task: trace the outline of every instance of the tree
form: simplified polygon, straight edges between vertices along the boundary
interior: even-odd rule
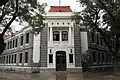
[[[10,30],[10,26],[14,20],[15,21],[16,21],[20,23],[21,25],[24,21],[25,22],[29,25],[27,26],[31,26],[34,32],[35,31],[39,31],[42,29],[40,28],[44,26],[44,19],[43,15],[45,14],[45,10],[44,10],[46,6],[46,3],[41,4],[38,2],[36,1],[38,0],[3,0],[2,4],[1,2],[0,5],[0,28],[4,28],[1,30],[3,30],[1,34],[0,35],[0,54],[4,51],[5,45],[3,37],[5,33],[9,28]]]
[[[76,14],[72,16],[72,19],[76,20],[79,25],[80,20],[83,20],[84,24],[88,25],[88,27],[95,31],[99,32],[103,39],[110,52],[112,55],[113,62],[114,66],[114,72],[120,71],[119,70],[118,60],[120,48],[120,21],[119,23],[120,19],[120,0],[78,0],[83,7],[84,5],[84,10],[81,12],[74,13]],[[113,46],[111,43],[112,41],[115,45],[114,49]]]

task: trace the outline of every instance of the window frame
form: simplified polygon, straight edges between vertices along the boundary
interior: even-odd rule
[[[53,31],[53,41],[60,41],[60,32],[58,31]],[[57,38],[58,38],[58,39],[57,40]]]
[[[62,31],[61,33],[62,41],[68,41],[68,31]]]

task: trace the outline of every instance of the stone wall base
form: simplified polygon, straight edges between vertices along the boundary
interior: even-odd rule
[[[0,66],[0,70],[3,71],[9,71],[20,72],[33,73],[46,72],[46,71],[49,72],[56,72],[56,69],[54,68],[38,67],[26,67],[12,66]],[[82,68],[69,68],[65,71],[68,72],[82,72]]]

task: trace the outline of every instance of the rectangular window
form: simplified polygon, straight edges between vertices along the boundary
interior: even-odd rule
[[[7,49],[9,49],[9,43],[8,41]]]
[[[12,41],[10,41],[10,50],[12,47]]]
[[[60,39],[60,35],[59,31],[54,31],[53,34],[53,41],[59,41]]]
[[[12,54],[12,59],[11,63],[13,63],[13,59],[14,61],[13,56]]]
[[[99,46],[99,36],[97,34],[97,43]]]
[[[94,40],[94,34],[95,33],[91,32],[92,38],[92,43],[96,42]]]
[[[26,43],[29,43],[29,33],[26,33]]]
[[[73,63],[73,54],[69,54],[69,63]]]
[[[62,34],[62,41],[68,41],[68,32],[67,31],[63,31]],[[70,34],[70,36],[71,36],[71,35]]]
[[[97,53],[93,52],[93,62],[96,62],[96,54]]]
[[[8,62],[8,57],[7,55],[6,62],[7,64]]]
[[[16,59],[17,55],[15,53],[14,58],[14,63],[16,63]]]
[[[20,53],[20,56],[19,63],[22,63],[22,53]]]
[[[49,63],[53,63],[53,54],[49,54]]]
[[[101,54],[99,52],[98,57],[99,62],[101,62]]]
[[[23,36],[21,36],[21,47],[23,44]]]
[[[102,62],[106,61],[105,60],[105,58],[103,57],[105,57],[103,52],[102,55]]]
[[[103,41],[101,36],[100,39],[101,46],[103,46]]]
[[[28,63],[28,52],[25,52],[25,63]]]
[[[72,49],[70,49],[70,53],[72,53]]]
[[[11,63],[11,55],[9,55],[9,63]]]
[[[17,47],[18,39],[16,37],[15,46],[16,47]]]
[[[13,40],[12,48],[14,48],[14,46],[15,40]]]

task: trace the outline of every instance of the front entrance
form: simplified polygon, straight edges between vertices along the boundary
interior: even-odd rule
[[[66,71],[66,52],[64,51],[57,51],[56,54],[56,71]]]

